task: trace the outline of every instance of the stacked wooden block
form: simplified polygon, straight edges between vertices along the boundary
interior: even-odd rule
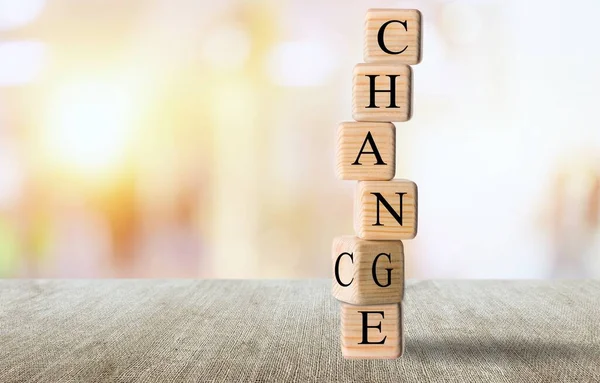
[[[337,175],[341,180],[359,180],[355,195],[354,216],[355,236],[344,236],[333,239],[333,254],[334,275],[332,293],[341,303],[341,332],[342,352],[345,358],[365,358],[386,359],[400,357],[403,351],[402,302],[404,291],[404,253],[402,240],[415,238],[417,230],[417,188],[414,182],[394,178],[396,155],[395,149],[396,129],[392,122],[405,122],[411,118],[412,76],[410,64],[417,64],[421,58],[421,13],[416,10],[384,9],[368,10],[365,24],[364,63],[355,66],[353,85],[353,117],[357,122],[342,122],[338,128],[337,155]]]

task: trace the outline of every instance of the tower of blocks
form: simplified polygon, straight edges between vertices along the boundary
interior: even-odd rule
[[[363,359],[392,359],[400,357],[403,352],[402,302],[404,293],[404,252],[402,240],[415,238],[417,231],[417,187],[415,183],[405,179],[394,179],[396,155],[395,148],[396,128],[392,122],[405,122],[411,118],[412,84],[412,73],[410,65],[419,63],[421,59],[421,13],[417,10],[391,9],[372,9],[367,12],[365,24],[364,63],[357,64],[353,70],[353,122],[342,122],[337,130],[336,169],[338,179],[358,181],[354,205],[354,224],[355,236],[342,236],[334,239],[332,249],[334,275],[332,293],[341,303],[341,347],[344,358]]]

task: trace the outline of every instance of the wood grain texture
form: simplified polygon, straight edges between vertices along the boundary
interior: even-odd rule
[[[414,182],[407,180],[394,180],[390,181],[359,181],[355,193],[354,216],[354,228],[357,236],[363,239],[382,240],[394,240],[411,239],[415,237],[417,233],[417,187]],[[379,193],[402,219],[401,225],[382,203],[378,203],[377,196],[371,193]],[[402,195],[402,205],[400,205],[400,196],[396,193],[407,193]],[[377,225],[377,212],[379,204],[379,225]]]
[[[353,117],[356,121],[377,122],[402,122],[407,121],[411,118],[412,84],[412,72],[410,66],[403,64],[357,64],[354,69],[353,80]],[[391,96],[390,92],[375,92],[375,106],[378,108],[369,108],[371,101],[370,97],[371,93],[371,81],[369,76],[376,75],[375,80],[375,90],[390,90],[392,80],[388,75],[396,76],[393,81],[395,81],[395,107],[391,107]]]
[[[336,173],[338,178],[344,180],[391,180],[395,174],[395,150],[396,130],[394,125],[390,123],[362,122],[344,122],[339,125],[337,133],[336,160]],[[377,148],[371,148],[370,142],[366,139],[369,132]],[[383,165],[375,155],[367,152],[374,152],[377,149]],[[357,165],[356,161],[363,145],[365,145]]]
[[[341,303],[341,333],[342,353],[345,359],[395,359],[402,355],[404,347],[403,337],[402,314],[401,305],[397,304],[379,305],[353,305]],[[377,313],[367,314],[367,326],[371,327],[381,325],[381,331],[376,328],[367,328],[367,342],[378,342],[386,338],[383,344],[360,344],[364,341],[363,336],[363,315],[360,311],[371,312],[383,312],[383,316]]]
[[[366,13],[364,44],[364,60],[368,63],[378,62],[395,63],[400,63],[412,65],[417,64],[421,61],[422,44],[422,35],[421,31],[422,25],[422,19],[421,14],[418,10],[412,9],[371,9]],[[394,20],[400,21],[406,24],[406,28],[400,23],[396,22],[392,22],[386,25],[383,34],[383,39],[384,47],[391,52],[386,52],[380,45],[378,41],[378,37],[381,27],[386,23]],[[393,54],[400,51],[401,53]]]
[[[365,240],[352,236],[341,236],[334,239],[332,249],[332,258],[334,276],[332,287],[332,294],[336,299],[346,303],[355,304],[372,304],[399,303],[403,300],[404,286],[404,260],[403,245],[401,241],[377,241]],[[338,273],[340,280],[345,286],[339,284],[335,276],[335,267],[337,258],[341,258],[338,264]],[[375,275],[380,285],[377,284],[373,277],[373,266],[375,262]],[[344,253],[352,254],[352,259],[347,255],[339,256]],[[379,257],[378,254],[388,254]]]

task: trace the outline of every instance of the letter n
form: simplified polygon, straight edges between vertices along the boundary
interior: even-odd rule
[[[376,217],[376,223],[371,226],[384,226],[384,224],[380,223],[380,204],[384,206],[385,208],[399,224],[401,227],[403,224],[403,195],[408,194],[405,192],[398,192],[394,194],[399,195],[399,207],[398,212],[394,209],[386,199],[379,193],[369,193],[375,196],[377,200]]]

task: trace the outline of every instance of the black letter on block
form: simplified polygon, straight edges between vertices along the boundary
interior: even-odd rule
[[[403,211],[402,207],[403,201],[403,195],[408,194],[405,192],[400,193],[396,193],[400,196],[399,210],[400,212],[399,215],[380,193],[369,193],[376,196],[377,200],[377,222],[371,226],[385,226],[380,223],[380,202],[396,220],[401,226],[403,225],[402,221]]]
[[[386,335],[381,341],[377,342],[368,342],[368,328],[377,328],[381,333],[381,322],[376,326],[368,326],[368,314],[380,314],[383,320],[384,318],[384,311],[359,311],[362,315],[362,341],[358,344],[384,344],[387,337]]]
[[[380,28],[378,34],[378,43],[380,47],[385,53],[392,54],[394,55],[403,53],[408,47],[409,46],[406,46],[400,51],[395,52],[390,50],[385,46],[384,37],[385,30],[388,25],[392,23],[400,23],[404,28],[407,32],[407,21],[391,20],[383,24]]]
[[[390,79],[390,90],[375,90],[375,80],[380,75],[364,75],[370,78],[370,104],[365,108],[379,108],[375,103],[375,92],[390,92],[390,105],[386,108],[400,108],[395,104],[396,86],[396,78],[400,75],[387,75]]]
[[[359,161],[362,154],[374,154],[376,158],[377,162],[376,161],[375,165],[385,165],[387,164],[383,161],[381,156],[375,143],[370,131],[369,131],[365,139],[358,155],[355,161],[352,165],[362,165]],[[363,151],[367,142],[368,142],[371,147],[372,151],[369,152]]]
[[[336,280],[338,284],[344,287],[346,287],[350,286],[353,281],[353,277],[350,282],[348,284],[344,284],[341,280],[339,274],[339,264],[342,257],[342,256],[347,255],[349,256],[353,264],[353,255],[354,254],[345,252],[340,254],[336,260],[335,264],[335,268],[334,272]]]
[[[384,286],[378,281],[376,271],[377,262],[379,258],[379,257],[384,256],[387,258],[390,263],[391,263],[391,254],[381,253],[375,257],[375,258],[373,262],[372,269],[372,273],[373,279],[376,284],[381,287],[386,287],[390,286],[391,282],[391,274],[392,268],[387,268],[387,278],[387,282]]]

